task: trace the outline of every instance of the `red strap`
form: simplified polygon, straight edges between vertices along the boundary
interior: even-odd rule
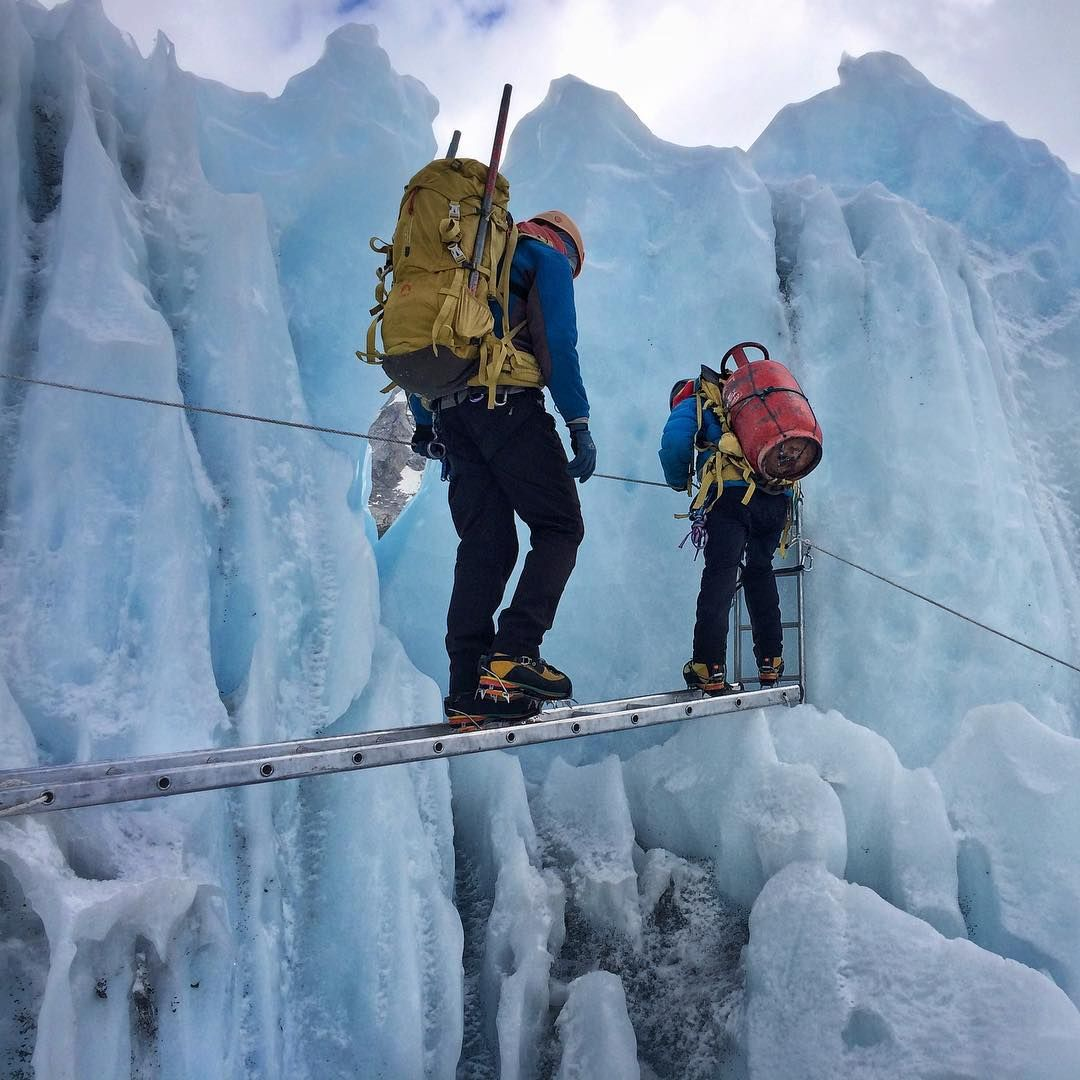
[[[695,391],[695,379],[688,379],[678,391],[673,393],[671,399],[670,408],[673,409],[681,402],[692,396]]]
[[[565,243],[555,230],[543,224],[531,221],[527,221],[518,224],[517,228],[520,235],[538,239],[552,247],[565,256],[568,254]]]

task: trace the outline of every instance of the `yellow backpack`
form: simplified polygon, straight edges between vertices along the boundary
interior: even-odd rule
[[[381,364],[393,383],[428,400],[474,385],[487,385],[491,399],[506,360],[513,351],[509,334],[496,338],[489,298],[496,298],[507,312],[509,269],[518,235],[508,212],[509,183],[501,174],[497,177],[484,247],[474,267],[472,263],[488,166],[470,158],[433,160],[410,179],[405,189],[391,245],[373,236],[370,247],[387,259],[376,272],[378,280],[365,352],[355,354],[368,363]],[[469,275],[475,267],[479,275],[475,292],[469,290]],[[381,326],[383,352],[376,351],[376,330]],[[501,262],[503,269],[500,282],[494,279]]]

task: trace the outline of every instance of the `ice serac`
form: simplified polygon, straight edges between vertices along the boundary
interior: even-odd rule
[[[627,1014],[625,993],[619,976],[606,971],[594,971],[580,977],[570,985],[568,999],[558,1017],[557,1026],[563,1054],[555,1080],[638,1080],[640,1070],[637,1058],[635,1033]]]
[[[308,433],[40,387],[6,395],[0,465],[3,544],[0,554],[0,673],[11,696],[0,701],[1,744],[27,759],[27,731],[40,763],[63,762],[278,740],[393,725],[438,710],[438,694],[379,623],[378,584],[364,517],[350,508],[356,458]],[[368,1074],[452,1077],[461,1044],[461,926],[452,902],[453,858],[448,768],[444,762],[379,777],[306,782],[0,822],[0,890],[19,915],[4,915],[4,963],[29,1026],[0,1025],[0,1060],[31,1060],[38,1076],[201,1075],[311,1076],[318,1060],[343,1073],[360,1062]],[[222,192],[206,180],[198,126],[207,117],[197,81],[181,72],[166,39],[144,60],[91,0],[49,9],[2,0],[5,93],[0,136],[25,151],[16,171],[4,159],[0,235],[21,260],[3,295],[21,297],[18,334],[5,321],[4,371],[124,393],[310,422],[265,200],[254,191]],[[322,162],[309,159],[308,186],[319,189]],[[290,119],[273,136],[288,143]]]
[[[561,759],[554,761],[534,804],[540,827],[557,861],[568,866],[573,902],[593,928],[614,930],[639,947],[641,943],[642,926],[633,856],[635,836],[624,789],[621,764],[613,754],[599,762],[575,768]]]
[[[751,1080],[792,1075],[818,1080],[891,1076],[1014,1077],[1065,1080],[1080,1071],[1080,1015],[1062,991],[1045,975],[982,950],[969,941],[945,939],[923,922],[896,910],[870,890],[834,879],[821,866],[794,864],[772,878],[753,907],[746,957],[747,993],[744,1034]]]
[[[933,765],[959,837],[959,892],[971,938],[984,947],[1050,974],[1075,1002],[1080,1003],[1080,847],[1076,826],[1080,805],[1080,743],[1047,728],[1016,704],[976,708],[966,717],[954,740]]]
[[[357,361],[355,350],[364,348],[378,260],[367,244],[374,234],[390,240],[406,180],[437,152],[430,124],[439,110],[436,101],[418,80],[394,72],[372,26],[345,25],[329,36],[322,57],[313,67],[291,78],[279,98],[239,93],[221,85],[194,79],[202,159],[209,181],[221,192],[258,192],[264,202],[278,266],[289,331],[308,405],[318,425],[365,432],[384,400],[379,393],[386,382],[380,371]],[[347,448],[358,458],[365,448],[354,441]]]
[[[835,792],[810,766],[779,761],[762,711],[735,719],[701,720],[685,727],[664,744],[638,753],[623,765],[627,797],[639,843],[646,848],[661,847],[683,856],[712,860],[720,890],[748,909],[768,879],[791,861],[817,860],[838,876],[843,874],[848,852],[844,814]]]
[[[1075,653],[1080,636],[1080,587],[1071,551],[1080,514],[1080,485],[1071,465],[1080,453],[1075,417],[1080,401],[1075,362],[1080,339],[1080,183],[1042,144],[1020,138],[929,83],[898,56],[873,54],[841,64],[841,86],[782,112],[749,151],[751,159],[774,193],[778,268],[805,386],[831,439],[820,469],[807,481],[807,533],[811,539],[997,629],[1059,656]],[[1074,731],[1077,691],[1074,676],[942,612],[934,614],[822,558],[810,586],[815,640],[829,641],[829,656],[860,656],[870,665],[915,673],[893,703],[868,700],[853,683],[866,683],[863,667],[811,660],[811,679],[841,712],[886,734],[907,764],[927,764],[943,748],[962,713],[984,701],[1018,698],[1037,716],[1063,731]],[[857,603],[864,614],[854,621],[845,615]]]
[[[459,848],[468,864],[478,872],[483,892],[492,898],[485,928],[480,983],[481,1006],[488,1045],[495,1049],[499,1076],[514,1080],[527,1080],[537,1074],[542,1043],[549,1024],[550,968],[564,941],[565,888],[557,873],[541,866],[535,830],[518,761],[509,755],[490,753],[477,758],[465,758],[454,762],[454,806]]]
[[[821,713],[810,705],[794,710],[773,710],[768,718],[775,751],[780,762],[810,764],[837,794],[843,811],[847,838],[847,856],[844,875],[849,881],[867,886],[900,909],[925,920],[945,936],[956,937],[966,933],[957,898],[957,846],[942,793],[930,769],[904,770],[887,740],[870,730],[851,723],[835,712]]]

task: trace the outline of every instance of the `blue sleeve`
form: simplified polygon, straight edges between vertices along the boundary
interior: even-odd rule
[[[408,398],[408,403],[415,422],[417,426],[426,426],[431,427],[433,424],[433,415],[423,404],[421,399],[418,395],[412,394]]]
[[[528,303],[529,328],[537,359],[545,373],[554,405],[565,421],[589,418],[590,411],[588,399],[582,380],[577,349],[577,329],[573,279],[569,262],[562,254],[539,243],[519,245],[523,258],[532,262],[533,276]]]
[[[697,410],[695,397],[691,397],[678,404],[669,416],[662,435],[659,456],[666,483],[675,488],[684,489],[691,472],[697,426]]]

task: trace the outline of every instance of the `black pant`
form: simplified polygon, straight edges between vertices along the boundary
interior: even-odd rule
[[[450,470],[449,505],[459,539],[453,589],[448,613],[446,643],[450,664],[450,694],[469,692],[478,687],[478,659],[491,651],[538,658],[543,635],[550,629],[585,531],[574,481],[566,474],[567,458],[552,416],[545,411],[542,392],[531,390],[508,395],[504,404],[488,410],[486,396],[439,411],[437,434],[446,447]],[[530,548],[510,605],[500,614],[497,634],[493,620],[518,557],[515,514],[530,527]]]
[[[693,659],[700,662],[725,664],[728,629],[729,611],[736,589],[740,560],[746,551],[742,582],[752,629],[755,656],[759,664],[763,659],[777,657],[782,654],[782,632],[779,598],[772,565],[772,555],[779,543],[790,504],[789,498],[757,489],[747,505],[740,503],[747,489],[741,487],[727,487],[707,515],[707,539],[694,635]]]

